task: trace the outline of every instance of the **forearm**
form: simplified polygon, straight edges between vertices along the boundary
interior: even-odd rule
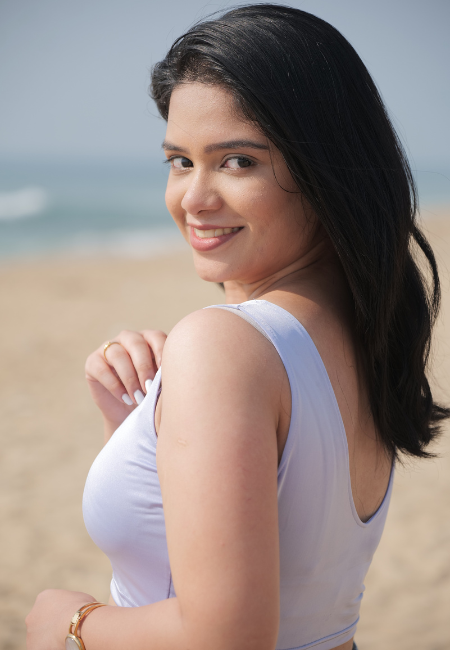
[[[190,610],[190,614],[182,613],[179,598],[171,598],[146,606],[133,608],[112,606],[98,608],[85,619],[80,633],[87,650],[212,650],[274,650],[278,629],[278,613],[257,621],[251,607],[240,606],[222,607],[222,603],[211,603],[211,599],[205,599],[200,607]],[[258,605],[258,598],[255,598],[256,610],[260,609]]]
[[[98,608],[87,617],[82,626],[81,635],[87,650],[152,650],[179,650],[196,646],[189,637],[183,624],[181,612],[177,598],[171,598],[147,606],[134,608],[111,606]]]

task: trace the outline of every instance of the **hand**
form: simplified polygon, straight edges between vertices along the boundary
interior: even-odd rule
[[[149,386],[148,380],[152,381],[161,363],[162,351],[167,337],[164,332],[153,330],[144,330],[139,332],[125,330],[112,340],[121,344],[108,346],[105,360],[103,344],[89,356],[86,362],[85,370],[89,388],[94,401],[101,411],[106,422],[116,428],[122,423],[129,414],[143,398]]]
[[[27,636],[27,650],[64,650],[65,644],[65,638],[68,632],[71,619],[77,610],[84,605],[96,600],[92,595],[81,592],[75,592],[63,590],[51,589],[42,592],[37,596],[34,606],[26,618]]]

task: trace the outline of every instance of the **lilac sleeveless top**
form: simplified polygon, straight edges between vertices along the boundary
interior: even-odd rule
[[[255,300],[236,305],[218,305],[214,307],[230,310],[247,320],[274,345],[285,367],[290,384],[292,403],[290,428],[278,471],[278,496],[280,551],[280,625],[276,650],[329,650],[347,641],[355,634],[366,574],[382,534],[392,490],[393,470],[383,504],[366,524],[359,519],[352,496],[346,435],[335,396],[324,365],[312,340],[302,325],[285,309],[263,300]],[[86,527],[93,540],[109,557],[113,570],[111,592],[116,605],[136,607],[176,596],[172,579],[166,539],[164,513],[156,462],[157,437],[154,425],[154,413],[162,378],[159,370],[145,399],[120,426],[95,460],[87,478],[83,501],[83,510]]]

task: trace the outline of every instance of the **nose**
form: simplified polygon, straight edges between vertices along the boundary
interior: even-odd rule
[[[187,187],[181,202],[181,206],[188,214],[195,215],[205,212],[216,211],[222,206],[223,202],[217,187],[215,185],[211,174],[200,170],[189,175]]]

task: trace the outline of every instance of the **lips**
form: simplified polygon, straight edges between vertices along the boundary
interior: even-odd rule
[[[195,250],[202,251],[208,251],[216,248],[236,237],[242,229],[241,227],[230,227],[222,228],[211,226],[201,228],[190,226],[190,243]]]

